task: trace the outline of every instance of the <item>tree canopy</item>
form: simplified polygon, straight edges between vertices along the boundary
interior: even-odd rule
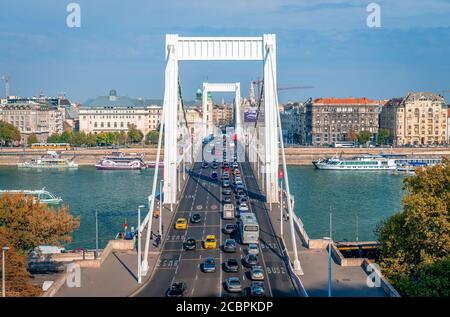
[[[138,143],[142,141],[144,136],[143,135],[142,131],[138,130],[134,124],[130,125],[128,132],[128,142],[133,143]]]
[[[27,144],[30,145],[34,143],[38,143],[38,139],[35,133],[31,134],[27,139]]]
[[[378,130],[377,139],[377,143],[381,145],[382,144],[386,144],[387,141],[390,135],[390,133],[388,129],[381,128]]]
[[[370,132],[365,130],[359,133],[357,138],[359,143],[361,144],[365,144],[369,141],[370,141],[371,136],[372,136]]]
[[[450,220],[449,213],[450,187],[450,166],[448,158],[443,163],[435,166],[418,170],[416,176],[408,177],[404,180],[404,188],[407,192],[402,201],[403,211],[392,216],[382,223],[379,229],[378,234],[382,252],[380,263],[383,273],[399,291],[404,296],[449,296],[450,272],[449,268],[450,262]]]
[[[3,144],[9,144],[16,141],[20,141],[21,139],[21,135],[19,130],[12,124],[0,120],[0,142]]]

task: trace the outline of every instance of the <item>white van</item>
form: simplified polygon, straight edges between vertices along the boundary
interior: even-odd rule
[[[224,204],[223,209],[223,219],[234,219],[234,206],[235,205],[227,203],[229,204]]]

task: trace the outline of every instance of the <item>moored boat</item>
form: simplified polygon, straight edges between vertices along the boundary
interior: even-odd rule
[[[51,193],[47,191],[44,188],[40,190],[0,190],[0,195],[5,193],[10,194],[22,194],[26,196],[32,196],[35,203],[39,201],[39,203],[45,203],[51,205],[57,205],[61,203],[62,202],[62,198],[58,197]]]
[[[317,169],[330,170],[372,170],[376,171],[387,170],[395,170],[397,167],[395,160],[387,158],[381,156],[367,155],[362,156],[357,156],[349,159],[336,157],[325,159],[320,159],[312,163]]]
[[[143,155],[134,155],[126,156],[120,152],[114,152],[109,156],[107,156],[102,159],[95,165],[97,169],[102,170],[139,170],[147,168],[147,164],[143,160]]]
[[[78,164],[73,161],[73,159],[69,160],[70,159],[63,158],[57,153],[53,151],[48,151],[46,156],[42,156],[42,157],[21,163],[17,163],[19,168],[55,168],[59,169],[68,168],[78,168]]]

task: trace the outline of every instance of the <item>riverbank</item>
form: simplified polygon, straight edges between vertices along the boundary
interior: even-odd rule
[[[286,148],[285,152],[287,164],[290,165],[307,166],[312,164],[312,161],[326,157],[331,157],[335,155],[341,155],[345,158],[366,154],[399,154],[411,156],[436,157],[441,157],[443,156],[450,157],[450,146],[446,147],[420,148],[336,148],[314,147],[304,147]],[[77,148],[70,151],[64,151],[62,156],[66,158],[70,158],[74,157],[75,162],[81,166],[93,166],[104,156],[110,154],[114,151],[119,151],[118,149],[96,148]],[[42,150],[17,148],[0,148],[0,165],[7,166],[15,165],[44,155],[46,152]],[[154,147],[141,147],[139,148],[128,148],[120,149],[120,151],[128,154],[144,154],[144,158],[146,162],[155,162],[157,149]],[[162,158],[165,152],[162,150]]]

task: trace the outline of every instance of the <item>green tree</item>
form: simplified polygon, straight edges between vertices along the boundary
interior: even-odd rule
[[[378,131],[377,139],[377,143],[381,145],[382,144],[386,144],[387,141],[390,135],[390,133],[388,129],[380,128]]]
[[[450,187],[450,165],[448,159],[444,159],[444,163],[417,171],[417,176],[409,177],[404,180],[404,188],[407,192],[402,201],[403,211],[392,216],[382,223],[377,233],[380,241],[382,254],[380,260],[382,272],[400,293],[406,296],[448,296],[449,292],[450,270],[448,269],[450,258],[450,219],[449,215]]]
[[[97,138],[95,134],[93,133],[89,133],[86,137],[86,145],[90,147],[93,147],[97,145]]]
[[[50,135],[47,139],[47,143],[61,143],[61,137],[58,133],[54,133]]]
[[[144,136],[143,135],[142,131],[138,130],[135,125],[131,124],[128,130],[128,142],[133,143],[138,143],[142,141]]]
[[[14,125],[0,120],[0,140],[1,144],[5,144],[8,145],[14,142],[17,142],[21,140],[21,137],[20,132]]]
[[[32,135],[31,133],[27,140],[27,144],[30,145],[32,145],[34,143],[38,143],[38,139],[36,135],[37,134],[32,133]]]
[[[106,132],[101,132],[96,135],[96,142],[98,145],[103,146],[107,145],[108,137]]]
[[[357,138],[359,143],[361,144],[365,144],[369,141],[370,141],[372,134],[368,131],[364,130],[359,133]]]
[[[155,130],[148,132],[148,133],[146,137],[146,142],[149,144],[157,144],[159,140],[159,132]]]
[[[120,145],[125,145],[127,142],[127,135],[125,131],[120,131],[117,136],[116,138],[117,140],[117,144]]]
[[[65,131],[61,134],[60,138],[60,142],[63,143],[68,143],[73,144],[74,142],[73,133],[69,131]]]
[[[108,132],[106,136],[106,144],[111,145],[115,144],[117,139],[116,138],[116,134],[113,132]]]

